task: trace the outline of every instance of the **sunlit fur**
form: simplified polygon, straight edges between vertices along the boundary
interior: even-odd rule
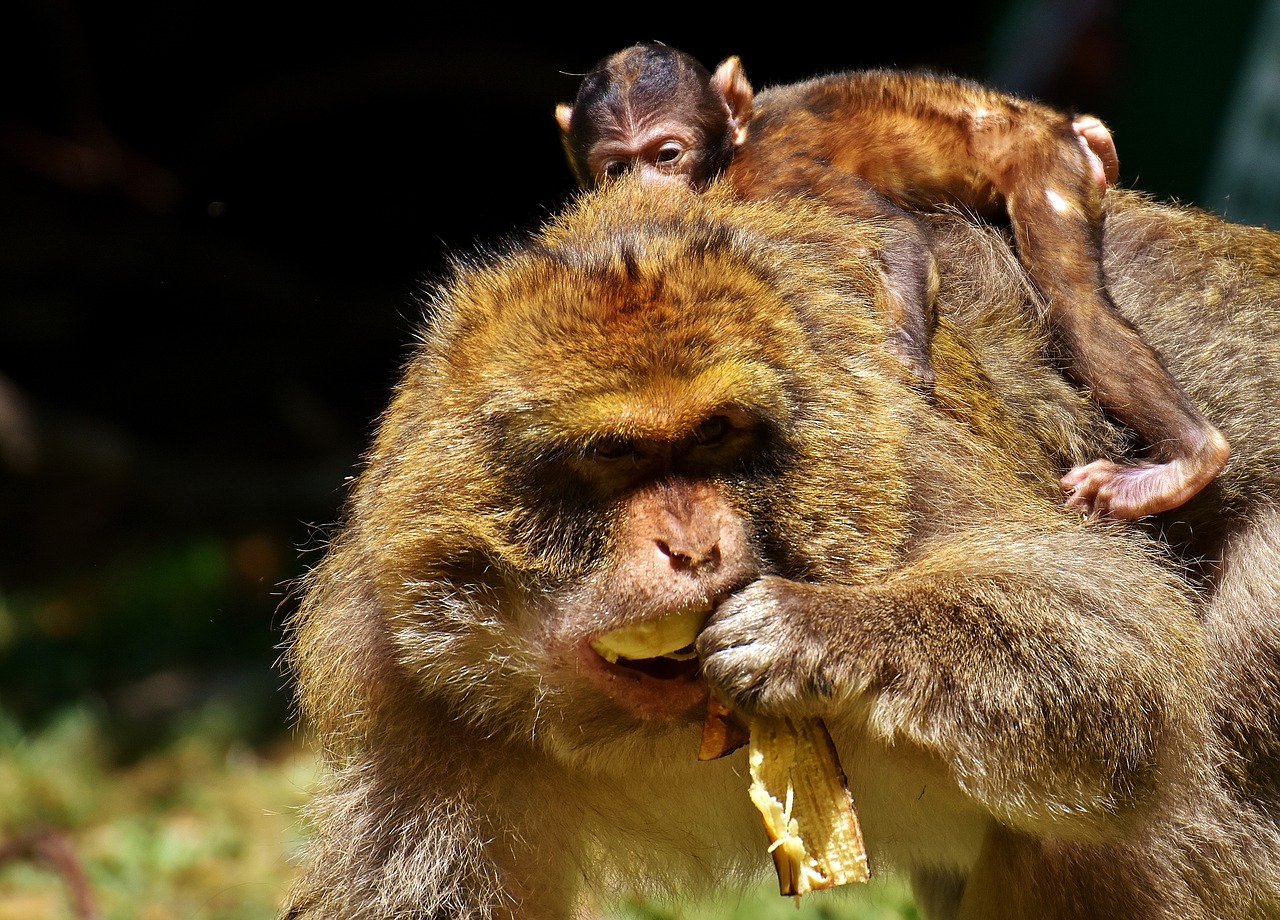
[[[1115,195],[1108,268],[1123,308],[1166,331],[1169,362],[1240,448],[1227,474],[1158,532],[1072,516],[1059,506],[1055,477],[1082,456],[1125,450],[1122,436],[1048,361],[1025,278],[1000,237],[944,215],[931,221],[941,275],[933,398],[912,387],[889,349],[878,272],[867,263],[881,227],[846,221],[806,201],[742,202],[727,189],[654,191],[624,181],[584,197],[531,239],[460,264],[425,304],[427,319],[325,556],[305,581],[288,652],[303,717],[324,751],[327,777],[309,811],[316,826],[305,869],[283,912],[289,918],[572,918],[590,895],[697,891],[758,881],[771,871],[762,828],[746,794],[744,754],[698,762],[699,711],[642,713],[594,679],[587,638],[665,608],[672,584],[639,558],[648,509],[672,496],[719,521],[730,593],[719,602],[698,644],[705,680],[744,711],[819,714],[830,724],[857,801],[874,873],[906,872],[932,918],[1264,918],[1280,909],[1278,677],[1280,444],[1277,236]],[[1205,365],[1219,353],[1234,378]]]

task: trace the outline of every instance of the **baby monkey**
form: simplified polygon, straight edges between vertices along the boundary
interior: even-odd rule
[[[1101,459],[1072,470],[1061,480],[1069,508],[1130,520],[1178,507],[1211,482],[1229,459],[1228,441],[1198,410],[1136,331],[1116,310],[1107,289],[1101,262],[1102,194],[1119,169],[1109,132],[1097,119],[1069,115],[959,78],[881,70],[847,72],[754,92],[737,57],[729,57],[711,74],[694,57],[656,42],[626,48],[600,61],[583,80],[573,104],[557,105],[556,114],[571,169],[587,188],[635,168],[654,181],[685,181],[700,189],[722,173],[747,200],[782,193],[817,196],[854,217],[891,218],[905,244],[877,255],[895,302],[889,309],[902,359],[926,385],[932,381],[929,352],[933,289],[932,258],[911,212],[955,204],[986,218],[1008,217],[1021,263],[1047,304],[1049,323],[1068,372],[1108,411],[1144,439],[1150,458],[1129,466]]]

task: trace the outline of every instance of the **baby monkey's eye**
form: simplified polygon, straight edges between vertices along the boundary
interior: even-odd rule
[[[672,164],[680,158],[683,152],[683,146],[677,142],[673,141],[668,141],[661,146],[657,152],[655,162],[659,164]]]
[[[732,430],[732,425],[729,419],[723,415],[714,415],[702,422],[693,432],[694,441],[699,445],[706,446],[713,446],[723,442]]]
[[[628,171],[631,165],[630,161],[626,160],[615,159],[611,160],[604,164],[602,172],[606,178],[613,179],[620,177]]]

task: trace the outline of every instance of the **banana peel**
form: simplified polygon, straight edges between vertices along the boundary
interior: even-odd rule
[[[870,873],[862,832],[851,793],[830,734],[822,720],[752,719],[743,731],[733,714],[713,697],[708,707],[699,759],[714,759],[733,750],[745,732],[751,781],[749,796],[762,818],[779,883],[780,895],[798,897],[811,891],[869,881]]]
[[[822,720],[752,719],[745,724],[726,706],[710,697],[698,757],[702,760],[717,759],[747,743],[751,783],[748,795],[762,817],[782,895],[798,897],[811,891],[868,881],[870,874],[860,824],[832,738]],[[686,660],[696,656],[693,645],[711,609],[707,605],[674,612],[654,620],[626,625],[596,638],[590,645],[608,661],[662,657]]]

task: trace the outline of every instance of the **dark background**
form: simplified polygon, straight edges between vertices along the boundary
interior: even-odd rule
[[[753,14],[720,6],[705,13],[651,5],[645,23],[603,28],[590,8],[511,14],[484,3],[442,14],[443,5],[346,4],[11,0],[0,13],[0,712],[31,727],[73,701],[121,724],[122,749],[146,743],[192,712],[225,705],[238,732],[268,737],[286,724],[287,692],[273,664],[284,615],[283,593],[338,513],[344,477],[352,471],[412,338],[416,295],[449,254],[533,226],[572,192],[551,113],[595,59],[634,41],[655,38],[691,51],[709,65],[738,53],[757,87],[831,70],[886,65],[949,70],[1103,117],[1115,130],[1124,184],[1219,208],[1201,197],[1258,6],[1257,2],[973,3],[842,6],[839,21],[814,21],[812,5]]]

